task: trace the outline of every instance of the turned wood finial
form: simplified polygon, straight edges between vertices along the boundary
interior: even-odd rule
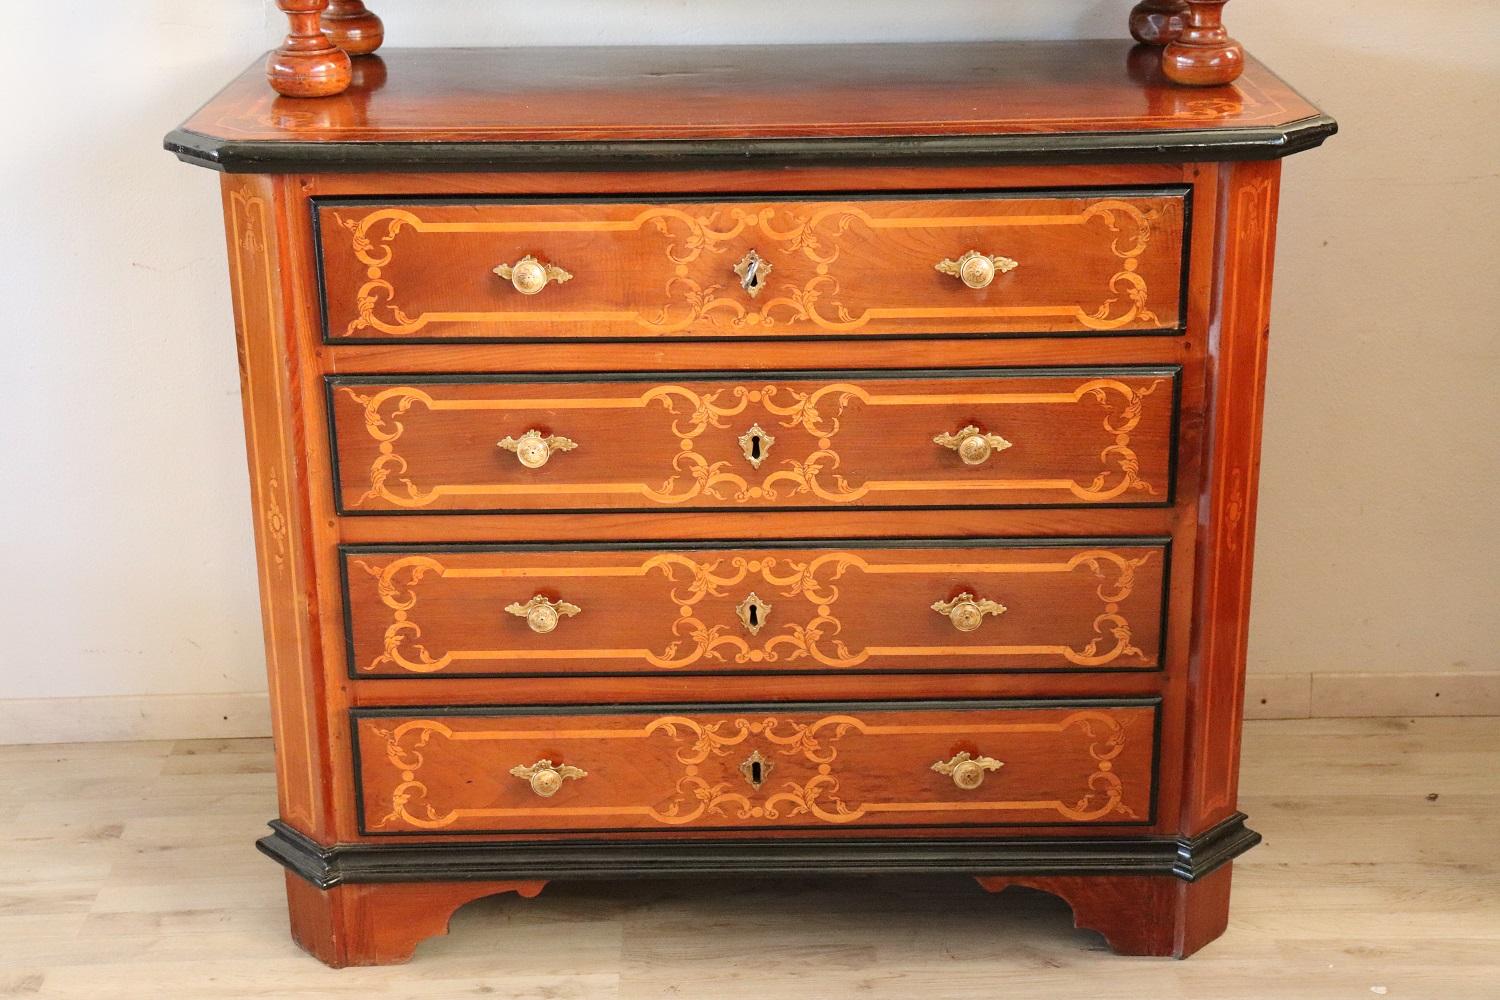
[[[1226,84],[1238,78],[1243,70],[1244,54],[1241,45],[1230,37],[1222,24],[1223,8],[1227,0],[1187,0],[1186,20],[1180,35],[1167,45],[1163,53],[1163,69],[1169,79],[1182,85],[1209,86]]]
[[[360,0],[330,0],[327,11],[322,15],[323,33],[337,46],[352,56],[368,55],[378,49],[383,41],[383,25],[379,17],[367,9],[366,4]]]
[[[1188,6],[1186,0],[1143,0],[1132,9],[1129,23],[1131,34],[1137,41],[1148,45],[1165,46],[1179,37],[1185,25]]]
[[[321,30],[320,16],[330,0],[277,0],[278,8],[288,16],[290,28],[285,41],[269,58],[266,67],[268,80],[278,93],[291,97],[322,97],[341,93],[348,87],[351,77],[351,63],[349,55],[330,41]]]

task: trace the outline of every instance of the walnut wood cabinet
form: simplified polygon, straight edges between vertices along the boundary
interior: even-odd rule
[[[1125,43],[783,48],[388,52],[355,60],[347,91],[314,100],[274,96],[252,68],[167,139],[180,158],[221,171],[276,741],[280,815],[259,847],[284,866],[295,939],[333,966],[402,961],[462,903],[498,891],[533,896],[551,879],[816,873],[963,873],[994,892],[1016,883],[1057,892],[1121,953],[1187,956],[1225,929],[1232,859],[1258,841],[1235,806],[1241,700],[1280,158],[1323,142],[1336,126],[1251,58],[1236,83],[1183,89]],[[1143,3],[1141,30],[1192,5]],[[362,4],[337,4],[344,28],[359,29]]]

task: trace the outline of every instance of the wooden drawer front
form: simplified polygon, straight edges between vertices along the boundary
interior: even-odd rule
[[[620,376],[578,381],[475,376],[466,378],[330,378],[329,401],[336,442],[336,497],[341,512],[490,512],[855,507],[1164,505],[1171,501],[1178,370],[1134,369],[1017,369],[956,372],[790,374],[786,377]],[[532,433],[553,443],[539,468],[522,463],[517,449]],[[978,434],[986,438],[985,453],[964,455],[965,437]]]
[[[485,200],[383,204],[320,200],[315,208],[327,338],[332,342],[469,339],[489,340],[700,339],[946,334],[1104,333],[1177,330],[1181,322],[1186,194],[1105,191],[1065,197],[1002,196],[820,201],[738,201],[714,203],[504,202]],[[979,290],[936,268],[944,260],[957,261],[972,250],[1017,264]],[[525,295],[494,269],[529,258],[570,275]],[[771,266],[757,295],[748,294],[736,269],[752,251]]]
[[[602,832],[701,828],[736,829],[897,826],[1122,825],[1152,821],[1157,706],[1154,702],[704,706],[651,707],[632,711],[567,709],[564,714],[533,714],[536,710],[355,712],[362,831],[368,834],[421,834],[544,831]],[[963,753],[978,765],[978,787],[960,787],[946,766]],[[539,777],[540,795],[527,772],[549,771]]]
[[[436,550],[344,549],[350,672],[353,677],[487,675],[723,673],[1153,669],[1159,667],[1167,575],[1167,543],[1154,540],[1036,543],[997,540],[842,548],[648,548],[632,546],[539,549],[457,546]],[[973,630],[960,630],[952,612],[934,609],[965,594],[989,605]],[[528,616],[542,602],[565,606],[560,612]]]

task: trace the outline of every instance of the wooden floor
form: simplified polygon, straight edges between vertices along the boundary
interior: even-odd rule
[[[269,746],[264,740],[0,748],[0,768],[11,804],[0,859],[0,996],[113,1000],[217,1000],[221,998],[590,998],[943,1000],[1056,997],[1072,1000],[1204,998],[1409,998],[1455,1000],[1500,998],[1500,719],[1252,722],[1247,737],[1243,804],[1267,842],[1238,863],[1230,932],[1188,962],[1114,958],[1094,933],[1073,930],[1067,907],[1048,896],[1016,890],[991,898],[966,879],[736,883],[555,884],[533,901],[509,897],[481,901],[459,912],[450,936],[425,943],[410,966],[332,972],[304,955],[288,939],[279,871],[250,847],[274,807]]]

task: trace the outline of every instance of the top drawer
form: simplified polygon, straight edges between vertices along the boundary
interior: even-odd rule
[[[1158,333],[1179,331],[1182,324],[1187,191],[1158,193],[1098,191],[1079,194],[689,202],[418,200],[388,203],[318,199],[315,212],[325,338],[328,342],[682,340],[869,337],[874,336]]]

